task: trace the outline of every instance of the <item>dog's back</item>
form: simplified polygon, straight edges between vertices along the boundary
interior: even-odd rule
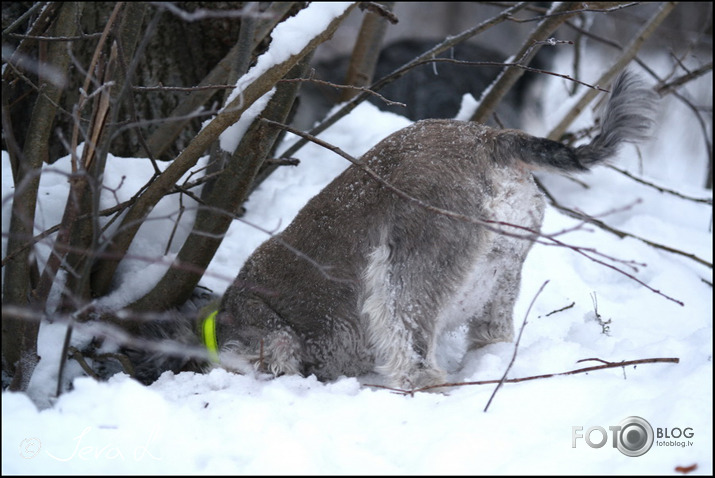
[[[379,370],[393,386],[417,387],[442,383],[445,379],[435,360],[436,339],[443,329],[467,323],[471,347],[513,338],[512,308],[518,295],[522,264],[543,220],[544,202],[526,165],[573,171],[584,170],[614,154],[621,142],[643,139],[650,123],[650,95],[631,75],[623,74],[615,82],[599,136],[588,145],[575,148],[513,130],[495,130],[479,124],[445,120],[424,120],[393,134],[366,153],[361,161],[385,181],[380,183],[359,166],[351,166],[308,203],[284,232],[268,240],[250,257],[224,297],[218,316],[218,333],[222,362],[256,366],[272,373],[314,374],[322,380]]]

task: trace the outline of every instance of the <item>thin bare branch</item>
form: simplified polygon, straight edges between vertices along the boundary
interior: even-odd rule
[[[211,86],[221,83],[226,83],[227,78],[227,72],[236,61],[239,53],[239,45],[235,44],[219,63],[214,67],[188,96],[182,99],[167,118],[159,121],[159,127],[149,137],[146,142],[150,151],[157,157],[161,156],[170,148],[174,141],[185,127],[190,119],[196,117],[196,111],[203,109],[205,104],[215,92]],[[253,43],[253,50],[267,36],[272,29],[293,6],[293,2],[272,2],[266,11],[268,18],[263,18],[256,30],[255,37]]]
[[[538,73],[562,78],[584,86],[597,91],[608,93],[611,91],[602,87],[597,84],[595,85],[576,79],[569,75],[531,67],[525,65],[520,63],[506,62],[471,61],[459,60],[447,58],[433,58],[431,59],[424,60],[418,64],[436,63],[440,62],[458,64],[468,66],[484,66],[507,67],[514,67],[526,71]]]
[[[628,237],[638,240],[648,245],[657,249],[680,255],[692,260],[712,269],[713,264],[691,253],[684,252],[671,247],[660,244],[654,242],[627,232],[616,229],[601,221],[584,213],[568,208],[560,204],[556,199],[538,179],[534,178],[538,186],[546,196],[550,204],[555,208],[574,218],[593,224],[604,230],[616,235],[621,238]],[[679,301],[675,301],[681,304]]]
[[[336,88],[363,92],[378,98],[387,105],[392,106],[399,106],[406,107],[404,103],[393,101],[388,99],[367,87],[363,87],[350,85],[342,85],[310,77],[308,78],[282,79],[280,82],[310,82]]]
[[[248,16],[259,18],[270,18],[269,14],[252,10],[249,4],[240,9],[214,10],[199,8],[191,12],[182,9],[170,2],[148,2],[152,5],[160,9],[164,9],[186,22],[191,22],[217,18],[221,19],[226,18],[242,18]]]
[[[536,300],[550,280],[546,280],[541,286],[533,298],[528,308],[514,346],[514,351],[511,360],[506,369],[501,379],[498,383],[488,401],[483,411],[486,413],[491,403],[497,392],[506,380],[507,375],[514,363],[516,358],[521,338],[526,325],[529,314]]]
[[[570,13],[609,13],[639,5],[639,2],[594,2],[592,7],[583,8],[566,11],[545,12],[541,15],[525,19],[519,19],[515,18],[509,19],[515,23],[525,23],[544,20],[544,19],[566,15],[571,16]],[[532,7],[528,9],[534,11],[540,10],[544,10],[537,7]]]
[[[216,90],[232,90],[236,88],[235,84],[231,85],[212,85],[188,87],[157,86],[132,86],[133,91],[144,92],[142,91],[151,92],[155,91],[164,92],[170,91],[183,92],[205,91]]]
[[[577,14],[574,10],[578,9],[579,3],[564,2],[555,5],[541,21],[513,57],[518,64],[528,64],[541,47],[540,42],[545,41],[564,22],[569,18]],[[501,71],[496,80],[485,89],[479,101],[479,105],[469,120],[484,123],[490,117],[503,97],[523,74],[523,69],[508,67]]]
[[[516,383],[534,380],[550,378],[560,376],[574,375],[613,368],[621,368],[646,364],[663,363],[672,363],[679,364],[680,358],[648,358],[617,362],[602,361],[605,365],[594,366],[557,373],[553,373],[509,379],[504,380],[504,383]],[[404,395],[412,395],[415,393],[450,387],[456,387],[478,385],[498,384],[502,380],[483,380],[479,381],[458,382],[439,384],[412,390],[408,390],[389,387],[376,384],[365,384],[365,386],[390,390],[396,393]]]
[[[117,233],[108,246],[111,251],[121,254],[127,251],[140,227],[142,221],[165,194],[172,189],[174,185],[183,174],[196,164],[199,158],[218,137],[221,133],[236,122],[243,112],[262,96],[272,89],[277,82],[306,55],[311,52],[321,43],[329,38],[355,5],[349,7],[340,15],[333,19],[325,30],[314,36],[300,52],[273,66],[244,88],[241,94],[233,100],[210,122],[205,126],[171,164],[147,189],[127,213],[120,225]],[[98,294],[106,293],[114,276],[119,261],[105,261],[100,264],[93,280]]]
[[[526,2],[521,2],[506,9],[499,14],[457,35],[449,37],[432,48],[371,85],[369,89],[373,91],[379,91],[382,87],[404,75],[420,62],[426,59],[433,58],[437,55],[451,48],[455,45],[475,36],[507,20],[511,19],[513,15],[527,6]],[[355,109],[360,104],[370,96],[367,92],[363,92],[351,100],[336,112],[324,120],[310,131],[310,135],[317,135],[322,132]],[[282,154],[287,157],[294,156],[296,152],[309,141],[303,138]]]
[[[712,198],[697,198],[686,195],[672,189],[657,185],[651,182],[647,181],[613,165],[607,164],[605,166],[635,181],[639,183],[657,190],[689,201],[711,205],[713,204]]]
[[[570,304],[566,306],[548,313],[544,315],[547,317],[557,313],[562,312],[571,308],[575,306],[575,301]]]
[[[660,96],[664,96],[672,92],[687,83],[712,71],[713,67],[713,62],[711,61],[696,69],[667,82],[661,84],[656,87],[656,91]]]
[[[7,27],[1,32],[3,37],[10,34],[24,22],[28,18],[39,9],[44,7],[50,2],[34,2],[28,9],[28,10],[21,15]]]
[[[49,36],[27,35],[10,33],[12,34],[7,35],[14,38],[24,39],[28,39],[38,41],[53,42],[69,42],[81,40],[93,39],[101,37],[102,33],[84,34],[77,36]]]
[[[647,21],[642,29],[636,34],[631,42],[623,51],[621,55],[617,60],[612,62],[610,68],[602,74],[600,78],[596,81],[596,85],[602,85],[609,84],[627,65],[637,54],[645,41],[648,38],[654,33],[659,25],[663,22],[676,6],[675,2],[668,2],[662,4],[656,13]],[[552,140],[558,140],[565,134],[567,129],[576,118],[596,96],[597,92],[593,90],[586,90],[574,106],[546,137]]]

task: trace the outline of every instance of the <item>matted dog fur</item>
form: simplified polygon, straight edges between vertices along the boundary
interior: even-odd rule
[[[315,374],[321,381],[378,371],[390,386],[416,388],[444,383],[445,375],[436,362],[436,340],[444,330],[467,325],[469,348],[513,339],[513,310],[520,286],[522,264],[542,224],[545,203],[532,178],[531,169],[544,168],[561,171],[584,171],[614,155],[621,143],[641,141],[650,129],[654,96],[635,76],[623,72],[615,81],[601,120],[601,132],[588,144],[574,148],[515,130],[496,130],[480,124],[450,120],[423,120],[391,135],[369,150],[360,160],[385,181],[424,204],[472,218],[473,222],[442,214],[395,193],[354,164],[313,198],[282,233],[268,240],[253,253],[223,297],[216,322],[221,364],[240,370],[255,368],[275,374]]]

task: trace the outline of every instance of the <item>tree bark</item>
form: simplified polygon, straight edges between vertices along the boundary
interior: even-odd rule
[[[248,130],[221,174],[214,183],[210,193],[204,196],[205,203],[198,211],[192,232],[184,243],[174,263],[156,286],[146,295],[131,305],[130,309],[140,311],[160,311],[185,302],[189,298],[215,254],[235,216],[235,212],[246,199],[255,176],[282,131],[268,125],[257,119]],[[299,87],[298,82],[284,82],[277,85],[276,91],[260,116],[279,122],[286,122]],[[287,78],[302,78],[308,70],[308,62],[306,58],[289,72]]]
[[[275,65],[250,84],[210,122],[202,129],[172,163],[142,194],[127,213],[119,226],[117,234],[112,238],[107,250],[109,257],[98,264],[97,271],[92,280],[95,285],[94,293],[99,296],[107,293],[119,262],[125,254],[144,220],[160,199],[172,189],[181,176],[194,166],[200,157],[226,128],[234,124],[247,109],[258,99],[266,93],[304,57],[321,43],[331,37],[344,18],[353,10],[353,4],[341,15],[335,18],[323,32],[312,39],[305,48],[281,63]]]
[[[9,258],[5,265],[3,304],[26,307],[30,302],[29,297],[31,286],[30,279],[32,275],[31,260],[32,248],[24,248],[25,243],[34,236],[35,213],[41,168],[48,155],[48,145],[57,106],[62,94],[62,85],[55,84],[50,78],[42,77],[40,84],[40,92],[35,103],[21,160],[19,165],[11,215],[7,248]],[[18,320],[2,316],[2,341],[3,369],[14,377],[9,389],[24,390],[40,357],[37,354],[37,336],[39,328],[39,321]],[[69,2],[62,5],[51,32],[55,37],[71,37],[76,33],[76,19],[83,7],[82,2]],[[48,45],[47,66],[61,72],[66,72],[70,61],[65,42],[52,42]]]
[[[387,27],[388,20],[382,15],[370,11],[366,12],[348,67],[345,84],[360,87],[366,87],[372,84],[373,77]],[[357,90],[344,89],[339,98],[340,102],[348,101],[357,95]],[[392,10],[394,2],[389,2],[382,4],[386,9]]]
[[[547,18],[543,19],[522,45],[518,52],[514,54],[514,61],[527,65],[540,49],[541,45],[536,43],[545,40],[564,22],[577,13],[566,13],[581,8],[581,3],[565,2],[556,7]],[[470,119],[476,122],[485,123],[495,110],[498,104],[504,96],[524,73],[524,69],[513,67],[506,67],[500,74],[491,87],[485,91],[476,110]]]
[[[227,72],[237,60],[240,45],[236,44],[229,51],[210,71],[197,85],[199,87],[184,97],[166,117],[171,119],[160,124],[148,138],[146,142],[149,150],[147,154],[151,157],[166,159],[177,139],[187,127],[192,120],[191,115],[205,105],[211,97],[218,91],[202,87],[224,84],[228,81]],[[256,30],[256,35],[254,41],[254,48],[265,39],[272,29],[294,6],[294,2],[274,2],[266,12],[270,17],[260,20]]]
[[[644,26],[636,35],[620,56],[602,76],[597,80],[596,85],[609,85],[621,70],[622,71],[633,58],[637,55],[646,39],[654,33],[658,27],[672,11],[677,4],[673,2],[667,2],[662,5]],[[558,142],[566,132],[567,128],[591,101],[598,95],[599,91],[594,89],[587,89],[577,103],[571,110],[547,136],[547,138]]]

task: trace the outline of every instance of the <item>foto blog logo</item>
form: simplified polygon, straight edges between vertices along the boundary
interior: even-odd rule
[[[632,416],[622,420],[617,426],[609,426],[608,428],[611,433],[611,439],[612,447],[617,449],[626,456],[633,457],[641,456],[648,452],[652,446],[654,441],[654,434],[653,429],[647,420],[636,416]],[[576,448],[578,439],[583,439],[590,448],[602,448],[609,440],[609,434],[604,427],[598,426],[593,426],[589,428],[583,433],[583,426],[572,426],[572,448]]]

